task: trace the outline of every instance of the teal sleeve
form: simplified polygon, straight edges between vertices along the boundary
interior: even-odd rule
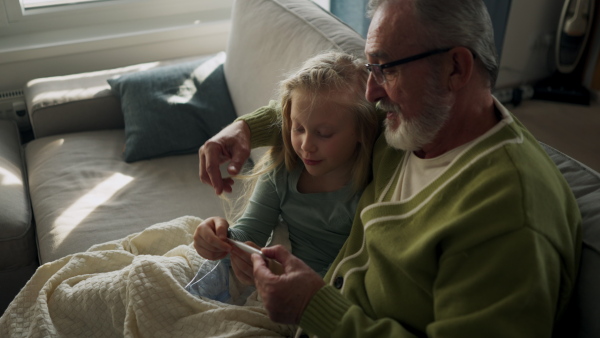
[[[250,241],[262,247],[265,245],[273,230],[278,221],[279,216],[281,212],[280,207],[280,198],[276,188],[274,171],[263,175],[259,178],[248,205],[243,215],[230,230],[232,238],[243,242]]]
[[[269,105],[262,107],[251,113],[240,117],[236,121],[242,120],[246,122],[250,129],[251,133],[251,148],[255,148],[265,146],[274,146],[281,142],[281,129],[279,115],[280,117],[280,107],[276,101],[270,101]]]

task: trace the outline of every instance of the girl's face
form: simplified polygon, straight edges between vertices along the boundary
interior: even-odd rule
[[[355,119],[348,107],[350,102],[354,101],[349,94],[337,92],[318,93],[315,97],[307,91],[297,89],[292,91],[290,116],[291,124],[291,143],[297,155],[303,162],[307,171],[311,176],[322,178],[327,181],[328,185],[336,182],[343,186],[350,180],[352,167],[355,159],[355,155],[359,141],[356,131]]]

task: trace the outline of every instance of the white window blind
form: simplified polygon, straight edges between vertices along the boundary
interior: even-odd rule
[[[93,50],[115,48],[120,44],[151,44],[160,41],[170,41],[208,32],[213,26],[219,33],[229,20],[233,0],[41,0],[0,0],[0,64],[28,59],[69,54]]]
[[[37,32],[41,33],[61,29],[77,29],[95,25],[118,25],[132,23],[139,20],[158,21],[171,17],[182,16],[180,22],[186,22],[188,16],[195,14],[199,20],[205,21],[203,14],[230,8],[233,0],[94,0],[0,0],[0,37],[11,35]]]
[[[58,6],[72,5],[77,4],[90,2],[105,1],[111,1],[109,0],[21,0],[21,3],[24,10],[39,8]]]

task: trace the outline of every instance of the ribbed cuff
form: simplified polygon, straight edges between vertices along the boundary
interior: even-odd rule
[[[228,228],[228,238],[243,242],[249,241],[253,240],[247,235],[246,231],[232,227],[233,228]]]
[[[316,293],[306,308],[300,322],[300,327],[307,332],[320,337],[329,337],[339,325],[339,323],[344,315],[352,305],[339,291],[332,286],[325,286]]]
[[[278,117],[279,115],[279,107],[276,101],[270,101],[268,106],[262,107],[251,113],[237,118],[236,121],[241,120],[245,121],[249,127],[251,132],[251,148],[255,148],[265,146],[272,146],[277,144],[277,140],[280,139],[280,126]]]

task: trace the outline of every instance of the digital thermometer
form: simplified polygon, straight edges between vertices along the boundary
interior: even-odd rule
[[[258,254],[265,259],[267,259],[267,258],[260,250],[253,247],[249,245],[239,241],[231,239],[229,239],[230,242],[242,250],[250,254],[254,253]]]
[[[236,240],[228,239],[231,243],[245,252],[250,254],[255,253],[259,255],[266,261],[269,268],[274,274],[280,275],[284,273],[283,266],[278,262],[272,259],[267,258],[260,250],[253,247],[242,242]]]

